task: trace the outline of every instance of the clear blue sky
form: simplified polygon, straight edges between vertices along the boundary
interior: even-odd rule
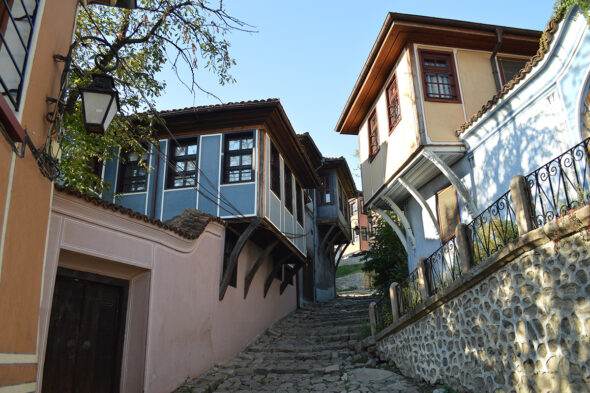
[[[388,12],[391,11],[531,29],[543,30],[552,13],[554,0],[435,1],[429,0],[397,1],[367,0],[363,1],[337,0],[294,1],[278,0],[225,0],[224,4],[229,14],[253,25],[257,33],[236,32],[227,37],[231,42],[231,55],[237,62],[231,72],[238,82],[223,87],[205,70],[199,70],[198,81],[202,87],[214,93],[224,102],[272,98],[279,98],[297,133],[309,132],[322,152],[324,156],[345,156],[352,170],[359,162],[353,155],[358,145],[357,137],[340,135],[334,132],[335,125]],[[167,91],[158,101],[158,109],[169,109],[220,103],[215,99],[199,92],[195,97],[179,83],[172,72],[168,71],[161,76],[167,83]],[[361,183],[357,177],[357,187]]]

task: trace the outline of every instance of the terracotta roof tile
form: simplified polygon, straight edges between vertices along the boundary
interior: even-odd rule
[[[162,229],[171,231],[186,239],[192,240],[198,238],[209,222],[216,222],[225,226],[227,224],[221,218],[193,209],[187,209],[179,215],[165,222],[157,219],[151,218],[146,215],[139,213],[121,205],[104,200],[97,196],[82,193],[76,190],[57,184],[55,186],[56,190],[73,196],[115,212],[118,212],[153,225]]]
[[[559,25],[561,18],[552,18],[549,22],[540,40],[540,46],[536,54],[531,58],[514,78],[505,84],[501,90],[495,95],[476,113],[466,122],[459,127],[456,131],[456,135],[459,136],[477,121],[488,111],[494,107],[498,102],[502,98],[512,90],[531,72],[534,67],[542,61],[549,50],[550,44],[552,41]]]
[[[158,111],[159,115],[174,114],[184,112],[204,111],[217,110],[228,109],[241,107],[254,106],[257,104],[276,103],[280,103],[280,100],[277,98],[267,98],[269,99],[257,100],[253,100],[234,102],[230,102],[222,104],[218,104],[208,105],[189,107]]]

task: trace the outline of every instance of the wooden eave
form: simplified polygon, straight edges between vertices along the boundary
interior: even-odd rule
[[[279,151],[301,184],[305,188],[316,188],[319,184],[319,180],[312,166],[299,143],[296,134],[279,101],[275,100],[266,100],[224,105],[217,105],[159,112],[159,116],[166,121],[166,127],[157,126],[159,138],[169,138],[171,133],[175,136],[199,134],[209,134],[232,130],[255,128],[265,128]]]
[[[313,168],[319,168],[322,164],[323,155],[317,147],[314,141],[308,133],[304,133],[302,134],[298,134],[297,137],[311,163]]]
[[[503,42],[499,50],[500,53],[517,55],[532,56],[536,53],[541,35],[541,31],[521,29],[453,20],[395,13],[389,13],[367,59],[335,128],[340,134],[358,134],[361,123],[373,104],[397,60],[404,49],[410,43],[415,43],[487,51],[492,52],[497,42],[496,29],[501,29]]]

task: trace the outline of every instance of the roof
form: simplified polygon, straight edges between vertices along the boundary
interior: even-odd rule
[[[462,134],[472,125],[497,104],[499,100],[505,96],[517,86],[533,69],[533,68],[543,60],[548,52],[555,33],[561,20],[557,18],[552,18],[549,22],[542,36],[537,53],[531,58],[514,78],[504,85],[502,89],[489,100],[482,107],[478,112],[471,116],[471,118],[460,126],[456,131],[457,137]]]
[[[235,102],[223,104],[200,106],[161,111],[157,113],[166,123],[166,127],[156,125],[162,138],[170,137],[170,132],[174,135],[186,135],[216,133],[225,131],[264,127],[267,131],[275,146],[280,152],[299,181],[306,188],[314,188],[319,185],[319,181],[312,166],[299,143],[294,129],[283,108],[279,99],[271,98],[270,99]]]
[[[357,191],[356,186],[349,167],[347,162],[345,158],[341,156],[342,157],[325,157],[324,162],[321,169],[327,169],[336,168],[338,172],[338,175],[342,185],[350,196],[355,196]]]
[[[320,167],[322,163],[323,156],[321,152],[318,148],[310,134],[306,132],[307,133],[297,134],[297,137],[304,150],[315,169],[316,168]]]
[[[192,240],[198,238],[205,228],[211,222],[215,222],[225,226],[227,225],[221,218],[193,209],[187,209],[179,215],[165,222],[150,217],[141,213],[139,213],[121,205],[110,202],[93,195],[82,193],[76,190],[57,184],[55,186],[57,191],[73,196],[112,211],[127,215],[133,218],[153,225],[159,228],[173,232],[186,239]]]
[[[541,33],[540,31],[515,28],[462,21],[389,12],[384,23],[342,112],[335,129],[342,134],[357,134],[361,123],[365,116],[371,108],[402,52],[406,47],[408,43],[416,43],[445,46],[488,51],[492,52],[497,42],[497,29],[501,29],[503,41],[499,49],[500,53],[531,56],[535,54]]]

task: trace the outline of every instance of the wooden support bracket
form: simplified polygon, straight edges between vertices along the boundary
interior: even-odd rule
[[[224,272],[222,280],[220,284],[219,293],[219,301],[223,300],[226,291],[229,284],[231,280],[232,273],[237,265],[239,255],[241,252],[247,241],[262,221],[262,218],[259,217],[250,223],[244,232],[240,236],[230,255],[228,263]]]
[[[264,296],[265,298],[267,294],[270,287],[275,276],[281,268],[283,264],[287,263],[293,256],[290,252],[287,255],[282,258],[279,262],[275,264],[272,270],[268,276],[265,282],[264,289]]]
[[[254,264],[250,269],[246,275],[245,280],[244,295],[244,299],[246,299],[249,288],[256,273],[265,260],[280,241],[278,239],[273,242],[269,244],[259,256]]]
[[[292,269],[289,269],[289,274],[288,278],[284,279],[281,284],[280,289],[280,293],[282,296],[282,294],[289,284],[289,281],[295,276],[297,272],[303,265],[299,263]]]

